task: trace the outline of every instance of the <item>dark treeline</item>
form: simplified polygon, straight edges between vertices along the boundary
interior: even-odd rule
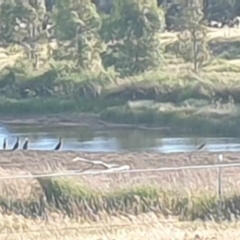
[[[176,23],[183,14],[185,9],[194,5],[198,5],[201,9],[204,15],[204,20],[209,23],[211,21],[217,21],[223,23],[219,26],[223,26],[224,24],[231,25],[231,22],[236,18],[234,17],[240,16],[240,1],[232,0],[195,0],[197,1],[181,0],[170,1],[166,0],[159,0],[158,5],[166,9],[166,13],[165,15],[167,28],[170,30],[178,30],[178,27]]]
[[[205,18],[209,20],[222,21],[226,21],[234,19],[235,16],[240,16],[240,1],[234,0],[194,0],[196,1],[188,0],[156,0],[159,7],[166,9],[166,17],[178,17],[179,13],[186,7],[192,6],[194,4],[199,4],[202,8]],[[114,10],[114,0],[91,0],[98,8],[106,13],[111,14]],[[56,3],[56,0],[45,0],[46,10],[51,12]]]
[[[175,20],[177,22],[180,16],[183,15],[184,10],[186,7],[190,7],[197,4],[200,6],[204,14],[204,19],[209,21],[213,20],[215,21],[219,21],[224,23],[228,23],[233,20],[236,16],[240,16],[240,1],[234,0],[194,0],[196,1],[188,0],[156,0],[159,7],[163,8],[166,12],[165,16],[166,20],[167,30],[179,30],[177,24],[175,24]],[[105,11],[105,13],[112,13],[113,11],[114,5],[112,0],[92,0],[97,5],[100,10]]]

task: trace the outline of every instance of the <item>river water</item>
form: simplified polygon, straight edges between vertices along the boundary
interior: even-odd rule
[[[198,145],[204,142],[206,143],[206,150],[211,152],[232,151],[240,151],[240,138],[201,137],[201,138],[193,136],[165,136],[158,132],[150,130],[131,130],[127,129],[103,130],[98,130],[86,127],[67,126],[61,127],[48,127],[44,126],[40,127],[33,126],[13,125],[7,127],[0,124],[0,149],[2,149],[3,138],[7,137],[8,144],[8,148],[11,148],[19,135],[21,142],[24,142],[24,138],[28,137],[30,141],[29,149],[36,150],[52,150],[58,142],[58,138],[62,136],[64,144],[61,150],[69,150],[89,152],[111,152],[134,151],[154,151],[167,153],[178,152],[188,152],[195,151]]]

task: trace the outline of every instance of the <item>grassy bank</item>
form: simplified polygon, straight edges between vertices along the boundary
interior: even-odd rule
[[[196,133],[202,133],[230,135],[239,135],[240,131],[238,130],[240,113],[239,105],[226,104],[222,105],[203,103],[194,100],[192,104],[185,105],[187,104],[178,105],[171,103],[160,103],[152,101],[148,101],[128,102],[125,106],[111,107],[101,112],[100,116],[102,120],[118,123],[134,124],[138,125],[141,124],[150,127],[166,127],[177,132]],[[198,106],[195,105],[197,102]]]
[[[59,114],[64,115],[67,121],[67,113],[94,113],[99,114],[99,118],[108,124],[115,123],[115,127],[121,126],[121,124],[127,124],[135,126],[156,127],[173,130],[180,133],[199,133],[218,134],[236,136],[240,134],[239,126],[240,122],[240,105],[229,102],[224,104],[218,103],[211,104],[208,100],[200,99],[188,99],[178,103],[167,102],[163,103],[151,100],[129,101],[125,102],[121,99],[108,99],[104,98],[90,99],[81,98],[77,100],[72,98],[68,99],[58,98],[34,98],[19,100],[2,98],[0,101],[0,113],[3,117],[14,115],[16,119],[18,115],[27,117],[33,115],[38,115]],[[73,119],[69,114],[69,122],[79,121],[79,119]]]
[[[107,101],[104,99],[95,99],[91,100],[84,98],[78,98],[77,100],[74,98],[49,97],[43,98],[45,97],[32,98],[22,99],[6,98],[0,97],[0,114],[5,115],[10,115],[14,114],[25,115],[27,116],[33,114],[33,115],[40,114],[50,114],[59,113],[61,114],[79,112],[88,112],[99,113],[108,107],[115,106],[122,104],[120,101]]]
[[[22,115],[35,114],[43,114],[56,113],[73,112],[77,111],[77,106],[74,100],[70,99],[48,98],[40,98],[24,99],[2,98],[0,100],[0,113],[3,114],[7,115],[16,114]]]

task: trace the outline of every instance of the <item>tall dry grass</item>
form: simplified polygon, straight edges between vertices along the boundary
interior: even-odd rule
[[[1,239],[15,240],[18,239],[24,239],[65,240],[81,240],[85,239],[94,240],[120,240],[124,239],[129,240],[135,239],[156,240],[207,240],[214,240],[239,239],[240,234],[239,229],[240,226],[238,222],[232,223],[225,223],[219,224],[212,222],[205,223],[201,222],[179,222],[173,219],[161,219],[153,213],[149,213],[136,217],[132,216],[124,217],[106,218],[98,223],[94,222],[83,223],[81,220],[62,219],[60,215],[53,216],[47,223],[39,220],[34,221],[25,219],[16,215],[4,216],[0,215],[0,235]]]
[[[107,175],[70,176],[40,179],[33,176],[28,179],[15,179],[11,177],[20,174],[17,168],[1,170],[2,178],[0,182],[0,191],[1,197],[0,205],[5,209],[3,213],[20,211],[19,213],[29,217],[35,217],[39,216],[46,217],[53,211],[60,211],[63,215],[70,216],[74,218],[80,214],[83,219],[93,219],[97,220],[101,214],[114,215],[129,214],[137,215],[151,211],[158,215],[173,216],[183,220],[208,219],[218,219],[218,197],[217,193],[218,179],[218,169],[187,170],[162,172],[157,171],[141,173],[118,173]],[[240,182],[239,172],[239,168],[227,168],[222,171],[222,188],[223,196],[221,196],[224,203],[223,210],[223,215],[224,219],[232,219],[238,217],[240,209],[239,208],[240,194],[237,186]],[[28,155],[29,160],[25,163],[28,168],[23,174],[34,174],[37,166],[43,164],[42,171],[50,172],[53,165],[52,172],[67,172],[72,169],[66,163],[62,162],[62,167],[59,169],[59,163],[53,161],[50,166],[46,162],[40,160],[41,154],[35,153],[37,158],[31,162]],[[170,165],[180,165],[182,162],[173,161]],[[44,196],[45,203],[41,205],[42,196]],[[195,156],[193,155],[190,160],[194,162]],[[4,176],[10,176],[10,179],[4,179]],[[45,154],[44,156],[51,156],[51,153]],[[213,163],[217,160],[211,159]],[[57,156],[62,156],[59,152]],[[147,167],[147,162],[143,165]],[[29,169],[32,165],[32,171]]]
[[[218,223],[211,221],[203,222],[199,220],[195,221],[179,221],[179,217],[176,213],[177,209],[182,205],[189,217],[200,213],[207,208],[211,211],[217,197],[218,169],[206,169],[204,170],[189,170],[169,172],[133,173],[76,177],[54,178],[59,188],[69,193],[87,198],[80,203],[81,214],[76,214],[75,218],[69,218],[65,212],[55,207],[46,210],[46,215],[42,217],[27,218],[10,212],[0,214],[0,239],[70,239],[91,239],[95,240],[104,239],[116,240],[129,239],[160,239],[191,240],[200,239],[204,240],[215,239],[239,239],[239,222],[224,222]],[[24,153],[2,153],[0,175],[2,176],[31,175],[37,169],[32,166],[39,166],[41,172],[50,172],[53,165],[52,172],[60,171],[58,160],[62,162],[61,171],[69,171],[74,166],[70,162],[71,158],[76,153],[43,153],[35,151]],[[138,168],[142,166],[148,168],[152,166],[176,166],[193,164],[195,160],[199,165],[203,160],[203,164],[212,163],[216,161],[214,154],[196,153],[189,159],[186,154],[168,154],[140,153],[126,153],[122,154],[83,154],[91,159],[101,158],[111,163],[115,159],[131,162],[133,166]],[[1,198],[23,202],[41,196],[43,192],[38,180],[33,177],[29,179],[0,179],[0,194]],[[240,191],[237,187],[240,182],[239,168],[231,169],[223,169],[222,181],[223,185],[223,200],[230,200],[237,204],[240,200],[231,198],[238,195]],[[226,162],[232,162],[238,160],[238,154],[226,153]],[[22,158],[23,164],[20,169],[15,166],[10,169],[10,164],[19,163]],[[110,210],[103,207],[111,200],[114,205],[110,205]],[[8,167],[3,164],[3,157],[8,157]],[[187,205],[183,206],[184,201],[188,201]],[[49,178],[47,181],[54,183]],[[47,164],[52,161],[51,166]],[[74,168],[79,168],[81,164]],[[162,158],[163,162],[159,162]]]

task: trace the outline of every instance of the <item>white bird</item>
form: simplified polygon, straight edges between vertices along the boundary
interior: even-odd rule
[[[223,155],[221,154],[219,154],[218,157],[219,162],[222,162],[223,159]]]
[[[240,17],[238,16],[234,18],[232,22],[234,26],[237,26],[235,27],[240,28]]]
[[[16,17],[16,22],[20,28],[26,28],[27,26],[27,24],[23,22],[21,22],[21,20],[17,18]]]
[[[209,22],[209,26],[212,27],[219,28],[223,27],[223,23],[222,22],[214,21],[216,20],[212,20]]]

